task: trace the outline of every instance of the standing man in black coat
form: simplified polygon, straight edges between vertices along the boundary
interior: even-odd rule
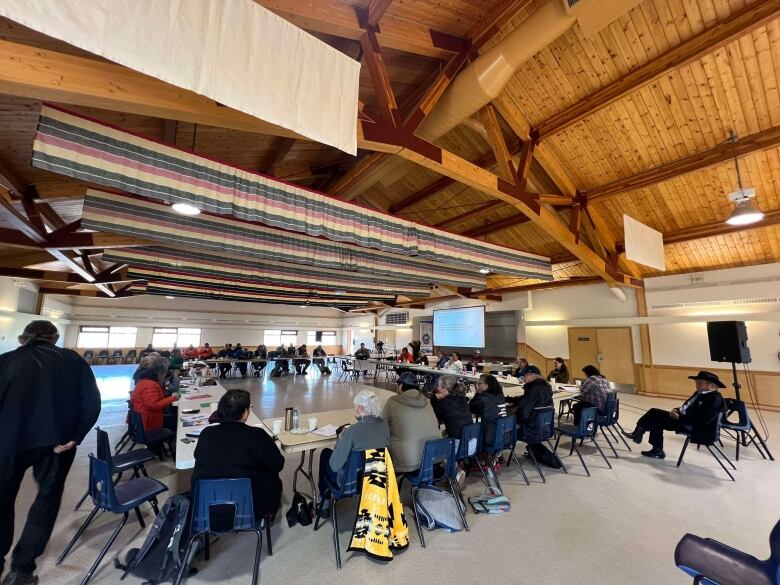
[[[25,585],[38,583],[35,560],[42,554],[49,540],[59,510],[65,482],[76,453],[76,448],[96,422],[101,408],[100,394],[91,368],[76,352],[54,346],[60,335],[52,322],[40,320],[29,323],[18,339],[21,347],[0,356],[0,575],[13,538],[15,500],[26,470],[32,466],[38,493],[28,513],[26,524],[13,552],[10,573],[2,580],[2,585]]]
[[[715,374],[701,370],[697,375],[688,377],[696,382],[696,392],[680,407],[667,411],[655,408],[649,410],[639,419],[633,432],[624,434],[634,440],[637,444],[641,443],[645,432],[649,430],[649,440],[653,449],[641,452],[644,456],[661,459],[666,458],[663,449],[663,431],[684,431],[691,434],[692,441],[706,440],[719,414],[725,411],[725,402],[719,390],[726,387]]]

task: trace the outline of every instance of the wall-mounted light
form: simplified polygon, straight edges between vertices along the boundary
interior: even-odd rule
[[[192,216],[200,214],[201,210],[194,206],[186,203],[175,203],[171,206],[173,210],[183,215]]]

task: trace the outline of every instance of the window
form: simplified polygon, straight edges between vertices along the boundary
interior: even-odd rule
[[[317,331],[307,331],[307,339],[306,343],[308,345],[315,346],[320,344],[324,346],[332,346],[337,344],[336,339],[336,331],[321,331],[322,337],[319,343],[316,338]]]
[[[297,331],[289,330],[281,330],[281,343],[287,346],[291,344],[297,345]]]
[[[281,341],[281,330],[264,330],[263,341],[264,345],[270,350],[274,350],[280,345]]]
[[[174,346],[181,348],[185,348],[191,345],[199,347],[200,343],[201,329],[197,328],[154,328],[153,332],[152,341],[153,347],[163,349],[171,348]]]
[[[80,326],[77,342],[77,348],[126,348],[135,347],[137,335],[137,327],[126,327]]]

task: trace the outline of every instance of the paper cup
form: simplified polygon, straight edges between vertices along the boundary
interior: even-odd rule
[[[308,426],[309,430],[314,431],[317,427],[317,422],[318,422],[316,417],[311,417],[309,418],[308,419]]]
[[[281,419],[277,419],[272,421],[272,431],[274,435],[278,435],[282,430],[283,424],[283,420]]]

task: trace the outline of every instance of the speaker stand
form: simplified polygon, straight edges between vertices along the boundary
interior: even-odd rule
[[[758,432],[753,425],[749,414],[746,409],[747,422],[749,426],[748,431],[742,433],[742,438],[738,432],[736,439],[739,442],[744,436],[743,446],[748,447],[747,437],[752,429],[756,440],[758,440],[768,456],[770,460],[774,461],[774,457],[769,450],[765,442],[760,436]],[[733,385],[736,396],[736,400],[741,402],[741,397],[740,392],[741,386],[738,381],[736,363],[732,361]]]
[[[736,400],[741,401],[741,397],[740,392],[741,386],[738,381],[736,365],[736,362],[731,362],[732,364],[733,382],[733,386],[735,390]]]

